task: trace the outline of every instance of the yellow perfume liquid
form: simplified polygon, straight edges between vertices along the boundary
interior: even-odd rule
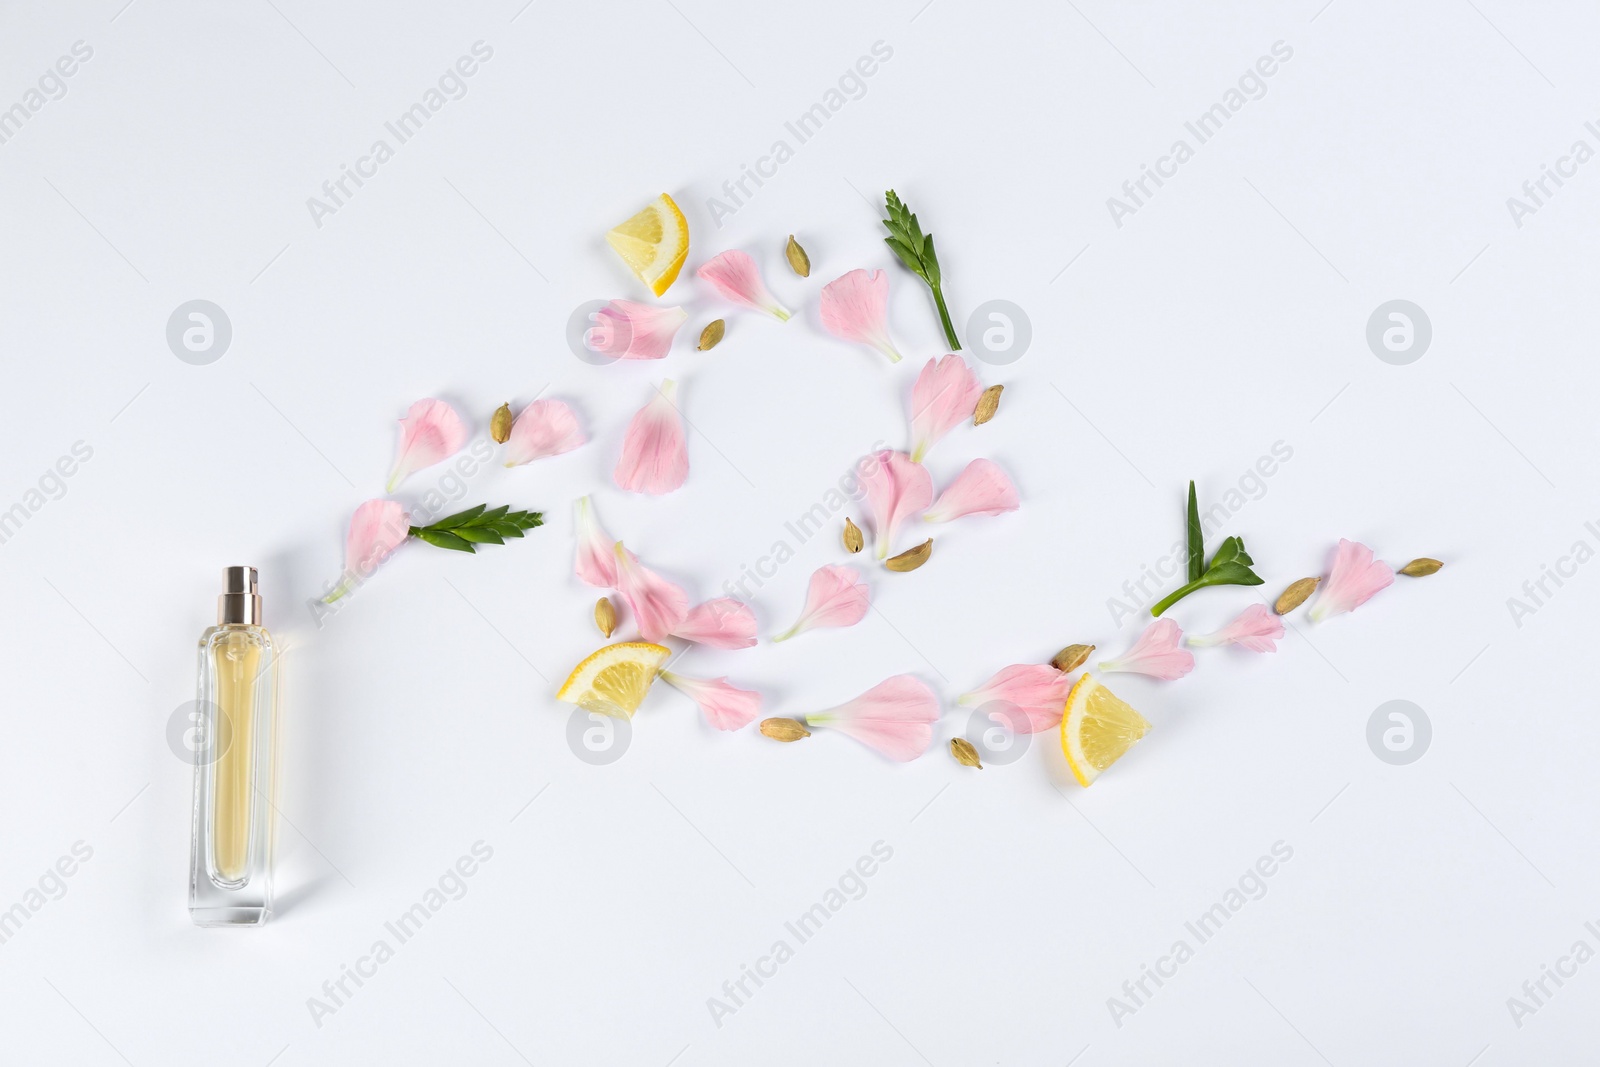
[[[273,739],[278,651],[269,632],[261,624],[261,605],[254,568],[229,566],[224,572],[224,592],[219,598],[218,624],[204,632],[199,645],[198,742],[195,747],[195,788],[189,910],[195,922],[202,925],[260,925],[271,912],[271,853],[273,814]]]

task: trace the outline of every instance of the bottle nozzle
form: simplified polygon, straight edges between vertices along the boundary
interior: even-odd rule
[[[223,571],[223,592],[218,601],[218,625],[260,625],[262,618],[261,600],[258,591],[258,576],[255,568],[247,566],[228,566]]]

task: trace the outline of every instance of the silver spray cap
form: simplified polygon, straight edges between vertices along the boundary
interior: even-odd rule
[[[261,598],[258,593],[258,576],[255,568],[247,566],[228,566],[223,571],[223,592],[218,601],[218,624],[260,625],[262,618]]]

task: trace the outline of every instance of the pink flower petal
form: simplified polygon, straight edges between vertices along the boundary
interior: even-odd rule
[[[898,528],[905,519],[926,509],[932,501],[932,480],[927,470],[904,453],[882,450],[875,454],[874,459],[861,474],[860,481],[866,493],[869,506],[872,510],[877,559],[886,559]]]
[[[1017,510],[1019,506],[1018,492],[1010,479],[998,465],[988,459],[972,460],[957,478],[947,486],[923,517],[924,521],[938,523],[946,522],[968,515],[994,515]]]
[[[617,542],[598,524],[588,495],[577,501],[576,534],[577,548],[574,572],[580,580],[592,586],[609,589],[616,588],[618,584],[614,546]]]
[[[835,336],[845,340],[863,343],[878,349],[896,363],[902,358],[894,346],[887,327],[888,276],[886,272],[856,269],[825,285],[820,293],[820,315],[824,327]]]
[[[886,680],[850,702],[828,710],[806,716],[807,725],[836,729],[875,749],[890,759],[904,762],[915,759],[926,750],[932,739],[932,725],[941,717],[937,697],[927,685],[912,675],[897,675]]]
[[[724,252],[701,266],[696,275],[710,283],[728,300],[772,315],[782,321],[790,318],[790,312],[780,304],[767,288],[753,259],[743,251],[735,249]]]
[[[1003,668],[977,689],[960,697],[958,704],[984,707],[999,702],[991,716],[1020,733],[1032,733],[1050,729],[1059,724],[1073,681],[1070,676],[1047,664],[1017,664]],[[1020,715],[1010,713],[1014,708]]]
[[[623,359],[660,359],[668,354],[676,333],[688,316],[682,307],[658,307],[617,298],[595,314],[596,324],[585,333],[584,343],[590,350]]]
[[[347,536],[344,573],[333,591],[323,598],[325,603],[332,603],[357,588],[400,545],[409,537],[409,519],[399,503],[389,500],[375,499],[361,503],[352,516]]]
[[[391,493],[411,473],[433,465],[454,454],[465,444],[468,436],[467,428],[449,404],[435,399],[423,399],[412,404],[406,416],[400,420],[402,432],[396,459],[385,490]]]
[[[699,605],[689,611],[683,622],[670,635],[687,641],[722,649],[741,649],[757,645],[757,622],[749,606],[732,597],[719,597]]]
[[[647,642],[659,642],[682,626],[688,613],[688,595],[683,589],[642,565],[636,556],[625,548],[619,540],[615,546],[618,591],[625,599],[633,615],[641,636]]]
[[[870,605],[870,591],[856,568],[840,565],[827,565],[818,569],[811,577],[805,606],[798,621],[789,630],[773,638],[775,642],[786,640],[808,629],[828,627],[847,627],[855,624],[865,617]]]
[[[614,470],[614,481],[621,489],[653,495],[665,494],[683,486],[689,467],[684,426],[675,401],[678,386],[674,381],[666,380],[653,399],[635,414],[626,432],[621,454]]]
[[[1276,651],[1275,641],[1283,637],[1285,630],[1281,619],[1263,604],[1254,604],[1247,608],[1226,626],[1208,635],[1187,637],[1188,645],[1201,647],[1228,644],[1238,644],[1252,652],[1264,653]]]
[[[587,440],[574,412],[567,404],[558,400],[536,400],[528,405],[514,420],[506,446],[506,467],[523,465],[537,459],[561,454],[575,449]]]
[[[983,388],[968,364],[959,355],[949,354],[936,360],[930,359],[919,374],[911,394],[910,423],[913,442],[911,458],[919,462],[931,447],[956,425],[972,417]]]
[[[1125,672],[1140,673],[1163,680],[1174,680],[1190,672],[1195,664],[1192,653],[1180,647],[1183,635],[1177,623],[1169,618],[1163,618],[1150,625],[1121,660],[1102,661],[1098,668],[1103,672]]]
[[[1361,543],[1341,539],[1336,551],[1331,573],[1321,585],[1318,596],[1310,612],[1311,621],[1318,622],[1330,616],[1354,610],[1378,592],[1392,584],[1395,574],[1388,564],[1374,559],[1372,550]]]
[[[697,704],[708,723],[716,729],[732,731],[744,727],[760,715],[763,700],[759,693],[734,687],[725,677],[710,679],[699,679],[687,677],[663,670],[659,675],[662,680],[683,692]]]

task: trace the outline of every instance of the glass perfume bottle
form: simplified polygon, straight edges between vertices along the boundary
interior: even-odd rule
[[[262,613],[254,567],[226,567],[216,626],[206,629],[199,642],[198,713],[189,908],[193,921],[202,926],[260,925],[271,913],[271,858],[274,818],[273,769],[278,647],[261,623]]]

